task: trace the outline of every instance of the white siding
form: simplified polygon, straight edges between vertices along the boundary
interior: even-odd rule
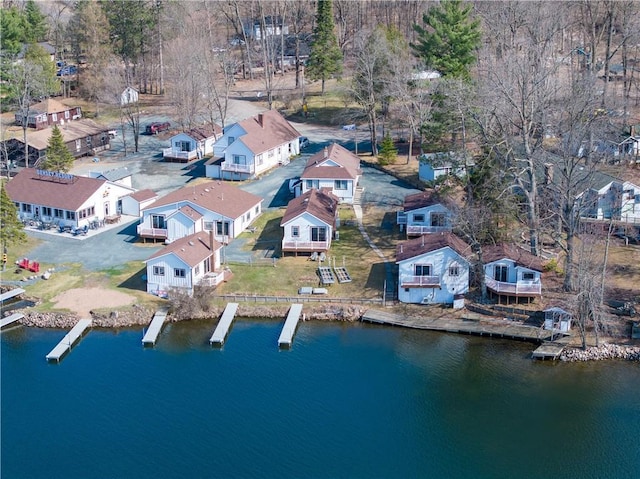
[[[303,177],[301,183],[301,194],[306,192],[313,188],[319,189],[326,188],[330,188],[332,193],[339,198],[339,201],[345,203],[353,203],[354,189],[354,180],[347,180],[347,189],[343,190],[335,189],[335,179],[318,179],[307,177]],[[311,186],[308,185],[307,180],[312,182]]]
[[[173,254],[169,254],[147,261],[147,292],[167,291],[173,288],[185,288],[190,290],[193,286],[192,279],[192,275],[189,266]],[[176,277],[174,273],[176,268],[185,270],[185,278]],[[164,276],[154,274],[154,267],[164,268]]]

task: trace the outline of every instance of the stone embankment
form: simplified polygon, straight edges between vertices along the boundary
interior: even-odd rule
[[[118,328],[148,325],[154,314],[154,310],[136,305],[132,308],[122,311],[116,310],[105,313],[92,311],[91,316],[93,327],[112,328]],[[305,306],[303,310],[304,318],[308,320],[341,321],[357,321],[365,311],[355,306],[330,305],[324,305]],[[81,317],[72,313],[36,312],[31,312],[24,310],[25,317],[20,321],[23,325],[31,327],[71,329]],[[274,307],[240,304],[236,316],[248,318],[284,318],[289,308],[288,306]],[[206,312],[202,312],[188,319],[218,319],[225,308],[215,307]],[[167,321],[174,322],[189,320],[170,313]]]
[[[604,344],[598,347],[590,347],[586,349],[565,349],[560,357],[561,360],[574,362],[579,361],[591,361],[598,360],[617,359],[633,361],[640,361],[640,347],[625,346],[609,344]]]

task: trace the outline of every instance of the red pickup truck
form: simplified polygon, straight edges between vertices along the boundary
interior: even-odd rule
[[[169,130],[170,126],[170,122],[155,122],[146,126],[146,133],[151,135],[156,134],[160,132]]]

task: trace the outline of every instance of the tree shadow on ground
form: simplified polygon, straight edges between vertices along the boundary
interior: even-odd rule
[[[260,253],[259,257],[269,258],[282,256],[281,244],[282,238],[282,228],[280,227],[281,217],[270,219],[258,234],[252,249],[254,253]]]
[[[369,272],[365,286],[366,289],[373,289],[382,292],[385,285],[386,275],[386,270],[385,265],[382,261],[378,263],[373,263]]]

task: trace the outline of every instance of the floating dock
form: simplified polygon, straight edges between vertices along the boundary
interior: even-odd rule
[[[290,347],[292,343],[297,324],[299,320],[302,310],[303,304],[292,304],[290,308],[286,319],[280,336],[278,342],[279,347]]]
[[[160,333],[168,312],[168,308],[165,307],[157,311],[156,312],[142,340],[143,345],[155,345],[157,338]]]
[[[4,328],[18,321],[23,318],[24,318],[24,315],[20,313],[15,313],[11,315],[0,320],[0,329]]]
[[[25,293],[25,290],[21,288],[15,288],[15,289],[8,291],[4,293],[0,294],[0,302],[4,302],[15,297]]]
[[[532,352],[532,357],[536,359],[550,359],[555,360],[559,358],[566,345],[561,343],[547,342],[538,347],[537,349]]]
[[[77,340],[81,337],[83,333],[92,323],[92,319],[81,319],[63,338],[45,358],[49,361],[54,360],[59,362],[63,355],[69,351]]]
[[[238,303],[228,303],[215,329],[213,334],[210,339],[210,344],[222,346],[228,333],[230,327],[234,318],[238,307]]]

